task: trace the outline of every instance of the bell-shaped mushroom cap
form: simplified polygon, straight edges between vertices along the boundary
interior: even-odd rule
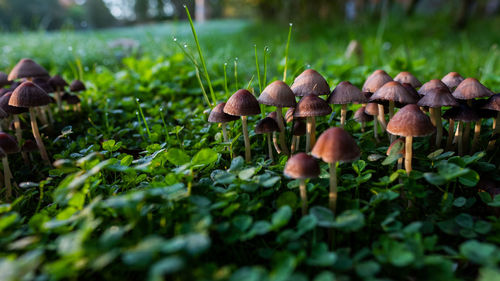
[[[344,162],[351,162],[359,158],[360,154],[360,150],[353,137],[343,129],[338,127],[333,127],[323,132],[319,137],[311,152],[311,155],[322,160],[327,163]]]
[[[419,100],[421,97],[418,92],[414,87],[407,83],[401,83],[401,84],[409,93],[415,97],[415,99]]]
[[[353,117],[355,121],[360,122],[358,123],[367,122],[373,120],[373,116],[368,114],[365,112],[366,106],[364,106],[360,108],[355,112]]]
[[[278,80],[268,85],[261,94],[258,99],[259,103],[272,106],[281,107],[292,107],[296,105],[295,95],[287,84],[282,81]]]
[[[46,93],[50,93],[54,92],[54,90],[52,86],[47,82],[49,81],[43,78],[35,78],[34,80],[33,78],[33,83],[37,85],[39,87],[43,89]]]
[[[449,89],[441,80],[437,79],[433,79],[422,85],[423,86],[419,89],[418,93],[423,96],[427,94],[428,92],[437,88],[445,89]]]
[[[404,72],[400,72],[394,79],[394,81],[401,83],[407,83],[411,85],[412,87],[417,88],[422,86],[422,83],[413,75],[409,72],[405,71]]]
[[[426,95],[421,98],[417,104],[419,106],[437,108],[437,107],[450,106],[454,107],[459,106],[459,104],[452,95],[450,91],[446,87],[446,89],[439,87],[440,88],[435,88],[428,91]]]
[[[301,152],[296,154],[289,158],[285,166],[284,171],[284,175],[291,178],[296,179],[300,179],[315,178],[319,176],[320,172],[320,168],[318,163],[316,159],[309,155],[305,153]]]
[[[294,120],[293,116],[295,111],[295,107],[289,107],[285,114],[285,117],[286,123],[292,122]]]
[[[479,120],[479,117],[476,112],[466,105],[461,103],[459,107],[455,107],[448,110],[443,114],[443,118],[447,119],[451,119],[457,121],[470,122]]]
[[[51,101],[50,96],[42,89],[33,83],[28,81],[23,83],[14,90],[9,100],[9,105],[17,107],[34,107],[48,105]]]
[[[297,105],[294,113],[294,117],[302,117],[321,116],[328,115],[333,111],[326,101],[322,99],[315,95],[307,95],[302,98]]]
[[[79,104],[81,102],[80,98],[76,95],[71,95],[71,94],[67,96],[65,100],[67,104],[72,105]]]
[[[11,97],[12,93],[11,91],[7,92],[7,93],[0,97],[0,108],[7,113],[13,115],[20,114],[28,111],[28,109],[27,108],[11,106],[9,105],[9,101]]]
[[[367,78],[362,88],[362,91],[366,92],[370,92],[374,93],[375,92],[381,87],[388,82],[393,81],[393,79],[383,70],[376,70]]]
[[[450,90],[456,88],[464,79],[459,73],[455,72],[450,72],[441,79],[441,80]]]
[[[26,140],[21,148],[21,151],[26,152],[33,152],[38,150],[38,147],[36,143],[32,140]]]
[[[269,117],[264,117],[266,118],[262,119],[256,124],[255,129],[255,133],[258,134],[262,134],[274,132],[279,131],[279,127],[277,123],[273,118]]]
[[[301,136],[305,135],[307,131],[306,124],[302,119],[297,118],[294,123],[293,126],[292,134],[295,136]]]
[[[86,88],[83,82],[79,80],[73,80],[70,85],[70,91],[72,92],[76,92],[85,91],[86,89]]]
[[[208,118],[208,122],[213,123],[224,123],[234,121],[239,119],[239,117],[231,115],[228,114],[223,112],[226,103],[224,102],[223,102],[214,107],[210,113]]]
[[[365,113],[369,115],[374,116],[378,115],[378,104],[376,103],[368,103],[365,107]]]
[[[11,83],[8,79],[8,75],[6,73],[2,72],[0,72],[0,88],[2,88],[2,87],[10,85]]]
[[[17,153],[19,150],[18,144],[15,138],[12,136],[4,132],[0,132],[0,148],[5,152],[3,153],[10,154]]]
[[[252,93],[245,89],[240,89],[231,96],[226,103],[223,110],[226,113],[235,116],[247,116],[260,114],[261,111],[259,103]]]
[[[330,89],[328,83],[322,75],[316,71],[312,69],[307,69],[295,78],[293,85],[292,83],[291,89],[296,96],[305,96],[310,94],[313,95],[326,95],[330,94]]]
[[[488,101],[480,108],[496,111],[500,111],[500,94],[496,94],[492,96],[488,99]]]
[[[404,136],[421,137],[431,135],[435,131],[435,127],[432,124],[430,118],[426,114],[421,111],[417,105],[413,104],[410,104],[405,106],[401,109],[392,117],[387,125],[386,130],[391,134],[400,136]]]
[[[61,89],[69,85],[68,84],[60,75],[55,75],[48,80],[49,84],[55,89],[59,88]]]
[[[14,67],[9,74],[8,79],[10,81],[22,78],[48,77],[50,76],[46,69],[41,66],[34,61],[30,59],[24,59],[20,60]]]
[[[332,104],[340,104],[361,103],[366,103],[369,101],[366,97],[358,88],[347,81],[341,81],[335,88],[327,99],[327,103]]]
[[[397,154],[405,154],[405,140],[402,138],[398,138],[392,142],[388,148],[386,152],[386,155]],[[397,151],[397,148],[399,148],[399,151]]]
[[[381,102],[388,101],[392,101],[399,105],[413,104],[418,102],[418,99],[413,95],[408,92],[405,87],[404,87],[398,82],[394,81],[390,81],[377,90],[370,98],[370,101]]]
[[[480,83],[477,79],[473,78],[467,78],[461,82],[452,94],[456,99],[467,100],[478,98],[493,96],[493,92]]]

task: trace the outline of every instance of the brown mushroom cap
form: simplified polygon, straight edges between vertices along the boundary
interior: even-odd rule
[[[33,83],[37,85],[39,87],[43,89],[46,93],[50,93],[54,92],[54,91],[53,87],[49,84],[47,79],[43,78],[35,78],[34,80],[33,78]]]
[[[25,59],[20,60],[14,67],[11,71],[8,76],[8,80],[10,81],[22,78],[48,77],[50,76],[46,69],[41,66],[34,61],[30,59]]]
[[[86,89],[86,87],[82,81],[78,80],[73,80],[70,85],[70,91],[72,92],[76,92],[85,91]]]
[[[33,152],[38,150],[38,147],[36,143],[32,140],[26,140],[21,148],[21,151],[26,152]]]
[[[305,135],[307,131],[306,124],[302,119],[298,118],[296,119],[295,120],[293,126],[292,134],[295,136],[301,136]]]
[[[496,94],[492,96],[491,96],[486,103],[481,107],[484,109],[492,110],[496,111],[500,111],[500,94]]]
[[[405,142],[404,138],[398,138],[392,142],[388,148],[386,152],[386,155],[390,156],[389,155],[394,153],[403,154],[404,156],[405,152]],[[397,145],[401,145],[401,149],[398,151],[391,151],[396,148],[394,147]]]
[[[369,101],[365,96],[357,87],[353,85],[348,81],[341,81],[335,88],[327,99],[327,103],[332,104],[340,104],[361,103],[365,103]]]
[[[315,95],[307,95],[302,98],[297,105],[294,113],[294,117],[303,117],[320,116],[324,116],[329,114],[333,111],[326,101],[322,99]]]
[[[311,155],[322,160],[327,163],[344,162],[351,162],[359,158],[360,154],[360,150],[353,137],[343,129],[338,127],[333,127],[323,132],[319,137],[311,152]]]
[[[365,112],[366,106],[364,106],[360,108],[355,112],[353,117],[355,121],[360,122],[358,123],[367,122],[373,120],[373,116],[368,114]],[[378,112],[378,109],[377,110]]]
[[[293,115],[294,115],[295,107],[289,107],[285,114],[285,119],[287,123],[292,122],[294,120]]]
[[[459,73],[455,72],[450,72],[441,79],[441,80],[445,85],[449,87],[450,90],[456,88],[464,79]]]
[[[68,84],[60,75],[55,75],[48,80],[49,84],[55,89],[59,88],[61,89],[69,85]]]
[[[14,90],[9,100],[9,105],[17,107],[32,107],[43,106],[51,103],[50,96],[42,89],[35,84],[31,82],[27,81],[22,83],[21,85]]]
[[[265,117],[265,118],[261,120],[256,124],[255,131],[256,134],[262,134],[274,132],[279,131],[279,127],[277,123],[273,118],[269,117]]]
[[[11,91],[7,92],[7,93],[0,97],[0,107],[1,109],[9,114],[14,115],[23,113],[28,111],[28,109],[27,108],[11,106],[9,105],[9,101],[11,97],[12,93]]]
[[[390,120],[387,126],[386,130],[391,134],[400,136],[404,136],[421,137],[430,135],[435,132],[435,128],[432,124],[430,118],[426,114],[422,112],[416,104],[410,104],[405,106],[396,113]]]
[[[11,84],[11,81],[8,80],[8,75],[6,73],[2,72],[0,72],[0,88],[7,86]]]
[[[401,83],[401,84],[409,93],[415,97],[415,99],[419,100],[421,97],[418,92],[414,87],[407,83]]]
[[[392,101],[399,105],[413,104],[418,102],[418,99],[413,95],[408,92],[405,87],[404,87],[398,82],[394,81],[390,81],[385,84],[381,87],[370,97],[370,101],[381,102],[388,101]]]
[[[394,81],[401,83],[407,83],[411,85],[412,87],[417,88],[422,86],[422,83],[412,74],[410,72],[404,71],[405,72],[400,72],[394,79]]]
[[[272,106],[281,107],[292,107],[296,105],[295,95],[287,84],[282,81],[278,80],[273,82],[266,87],[261,94],[258,99],[259,103]]]
[[[364,92],[370,92],[374,93],[375,92],[381,87],[388,82],[393,81],[393,79],[383,70],[376,70],[367,78],[362,88],[363,93]]]
[[[443,114],[443,118],[447,119],[451,119],[457,121],[470,122],[479,120],[479,117],[476,112],[466,105],[462,104],[460,104],[460,106],[452,108],[448,110]]]
[[[224,123],[234,121],[239,119],[239,117],[227,114],[223,111],[226,104],[224,101],[216,106],[211,111],[208,118],[208,122],[213,123]]]
[[[376,103],[368,103],[365,107],[365,113],[372,116],[377,116],[378,114],[378,104]]]
[[[467,100],[478,98],[493,96],[493,92],[480,83],[477,79],[473,78],[467,78],[461,82],[452,94],[456,99]]]
[[[240,89],[231,96],[226,103],[223,110],[226,113],[235,116],[247,116],[260,114],[261,111],[259,103],[252,93],[245,89]]]
[[[459,106],[459,104],[452,95],[450,91],[446,87],[446,89],[439,87],[440,88],[435,88],[428,91],[426,95],[421,98],[417,104],[419,106],[431,107],[433,108],[446,106],[450,106],[454,107]]]
[[[0,132],[0,148],[5,152],[3,153],[10,154],[17,153],[19,150],[18,144],[15,138],[12,136],[4,132]]]
[[[77,95],[73,95],[69,94],[65,99],[66,103],[70,105],[73,105],[78,104],[82,101],[80,99]]]
[[[320,168],[317,160],[310,156],[305,153],[301,152],[296,154],[289,158],[285,166],[284,171],[284,175],[288,177],[296,179],[300,179],[315,178],[319,176],[320,172]]]
[[[418,93],[423,96],[427,94],[428,92],[437,88],[445,89],[449,89],[441,80],[437,79],[433,79],[422,85],[423,86],[419,89]]]
[[[330,88],[327,82],[323,76],[315,70],[311,69],[307,69],[295,78],[294,82],[291,87],[291,89],[296,96],[305,96],[310,94],[313,95],[326,95],[330,94]]]

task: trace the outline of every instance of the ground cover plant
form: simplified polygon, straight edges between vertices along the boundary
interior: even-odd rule
[[[126,279],[171,280],[495,280],[499,275],[499,245],[498,146],[493,128],[497,110],[495,93],[500,87],[498,33],[475,32],[495,27],[495,22],[478,22],[459,34],[442,27],[429,36],[424,20],[414,20],[406,26],[407,33],[396,32],[396,23],[387,22],[387,27],[338,27],[265,25],[239,21],[219,22],[195,30],[206,62],[202,62],[188,24],[176,24],[180,29],[154,35],[162,26],[151,26],[151,37],[135,30],[118,30],[118,36],[141,33],[137,38],[141,47],[130,52],[121,48],[109,50],[104,36],[116,31],[104,31],[86,47],[81,33],[66,33],[42,34],[8,35],[3,43],[4,69],[8,74],[22,57],[29,57],[45,67],[51,76],[58,74],[67,81],[83,80],[84,88],[78,83],[51,83],[52,91],[28,74],[15,77],[20,84],[13,93],[5,93],[7,105],[16,106],[9,100],[23,89],[36,87],[38,95],[54,92],[53,121],[39,127],[51,164],[46,164],[37,149],[27,113],[14,114],[14,129],[2,123],[5,132],[16,137],[16,128],[22,128],[16,144],[25,147],[25,156],[7,151],[2,142],[17,138],[0,135],[0,143],[10,167],[0,198],[0,280]],[[226,107],[211,109],[239,92],[259,106],[230,120],[209,122],[209,116],[215,112],[224,117]],[[378,74],[399,81],[385,94],[399,91],[414,96],[414,102],[374,98],[384,94],[384,83],[365,83]],[[310,81],[324,80],[329,86],[327,92],[319,92],[318,83],[303,83],[305,90],[319,95],[295,98],[302,80],[297,77],[308,69],[317,70]],[[267,89],[269,98],[294,94],[295,111],[285,115],[284,104],[262,104],[261,94]],[[430,79],[440,79],[454,70],[474,86],[446,84],[429,87]],[[293,123],[303,117],[310,118],[302,140],[292,149],[291,145]],[[352,117],[364,105],[379,110],[369,122],[365,128]],[[268,114],[278,128],[257,136],[256,124]],[[452,95],[453,104],[414,104],[426,97]],[[348,58],[343,54],[351,38],[357,40],[363,52]],[[343,102],[330,92],[357,95],[359,104]],[[442,116],[442,142],[433,134],[437,116]],[[290,148],[306,167],[294,166],[285,149]],[[407,70],[424,85],[415,84],[417,80],[397,75]],[[44,41],[38,49],[30,49],[28,40]],[[323,109],[323,113],[296,114],[298,110]],[[375,137],[372,123],[387,123],[387,133],[378,125]],[[467,102],[463,95],[480,92],[485,93]],[[79,89],[80,105],[73,108],[75,92]],[[60,44],[61,38],[74,38],[74,44]],[[272,88],[265,88],[278,80],[286,82]],[[403,125],[394,123],[418,120],[423,122]],[[432,38],[447,34],[437,45]],[[308,142],[312,156],[304,154]],[[228,31],[217,31],[222,26],[231,26]],[[35,119],[43,121],[43,109]],[[245,134],[241,120],[248,121]],[[11,194],[7,192],[8,181],[12,183]],[[71,88],[74,93],[60,96]],[[443,106],[443,115],[435,114]],[[252,154],[247,156],[244,143]]]

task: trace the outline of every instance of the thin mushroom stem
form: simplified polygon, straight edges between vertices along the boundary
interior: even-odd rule
[[[451,150],[454,134],[454,129],[455,131],[454,124],[455,123],[453,119],[449,119],[448,137],[447,138],[446,149],[447,151]]]
[[[224,143],[225,141],[226,143],[229,142],[228,134],[227,132],[226,123],[221,123],[222,130],[223,136]]]
[[[246,162],[250,162],[251,160],[251,156],[250,143],[247,125],[247,116],[241,116],[242,126],[243,133],[244,137],[245,151],[245,158]]]
[[[465,125],[463,135],[463,140],[462,142],[464,147],[463,148],[463,152],[466,153],[469,147],[470,139],[471,123],[473,122],[465,122]]]
[[[345,124],[346,124],[347,110],[347,104],[342,104],[341,107],[341,112],[340,127],[343,128],[344,128]]]
[[[298,151],[300,148],[300,142],[301,136],[297,136],[296,143],[296,147]]]
[[[295,152],[297,148],[297,144],[296,142],[297,136],[292,136],[291,147],[290,151],[292,152],[290,153],[294,153]]]
[[[271,134],[270,132],[266,134],[267,136],[268,149],[269,157],[272,163],[273,162],[274,162],[273,152],[272,152],[273,150],[271,138],[272,138]]]
[[[283,153],[282,152],[279,146],[278,141],[277,132],[273,132],[273,141],[274,147],[277,153],[279,154]]]
[[[45,106],[41,106],[37,108],[38,114],[42,123],[43,126],[49,126],[49,124],[44,107]]]
[[[365,124],[364,120],[362,123],[361,121],[361,130],[363,134],[365,131],[366,122]]]
[[[311,147],[313,147],[315,145],[316,141],[316,123],[315,118],[313,115],[311,118],[312,127],[311,134]]]
[[[431,122],[433,126],[436,126],[435,112],[435,108],[431,107],[429,107],[429,110]]]
[[[470,152],[472,155],[475,151],[479,142],[480,135],[481,129],[481,120],[478,120],[475,124],[474,130],[474,134],[471,148]]]
[[[394,115],[394,111],[395,111],[394,109],[395,105],[394,101],[389,101],[389,110],[388,115],[389,113],[389,119],[391,119]]]
[[[463,130],[464,132],[464,122],[462,121],[461,120],[458,124],[457,128],[458,134],[458,152],[459,156],[461,156],[463,155],[464,147]]]
[[[18,115],[14,113],[13,118],[15,130],[15,133],[18,144],[21,144],[23,139],[22,138],[22,133],[20,120]],[[22,157],[26,165],[29,165],[30,162],[28,156],[27,152],[21,151]]]
[[[335,214],[336,209],[337,197],[337,191],[338,193],[337,186],[337,179],[336,166],[336,162],[332,163],[329,163],[330,173],[330,180],[329,203],[329,207],[334,214]]]
[[[31,124],[32,129],[34,137],[40,152],[40,154],[43,160],[51,167],[51,163],[49,159],[48,155],[41,137],[39,131],[36,119],[35,111],[33,107],[30,107],[29,109]]]
[[[378,104],[378,117],[380,124],[380,125],[384,132],[386,129],[386,123],[384,110],[384,106],[382,104]]]
[[[406,136],[405,139],[405,169],[408,175],[412,170],[412,143],[413,137],[411,136]]]
[[[441,144],[443,132],[442,120],[441,115],[441,108],[439,107],[433,109],[433,113],[436,125],[435,123],[435,125],[437,130],[436,137],[436,147],[439,148]]]
[[[492,134],[492,136],[494,136],[500,133],[500,126],[497,124],[500,124],[500,111],[499,111],[495,120],[494,121],[494,126],[495,124]],[[487,150],[491,150],[494,148],[496,141],[495,139],[491,140],[490,140],[487,147]]]
[[[301,200],[302,216],[303,216],[307,215],[308,211],[308,203],[306,186],[305,179],[300,179],[300,186],[299,184]]]
[[[4,179],[6,190],[6,197],[7,201],[9,201],[12,195],[11,176],[12,178],[11,174],[8,160],[7,156],[3,156],[5,157],[2,157],[2,161],[4,170]]]
[[[306,130],[306,153],[309,153],[311,148],[311,133],[313,129],[312,118],[313,117],[307,117]]]
[[[277,122],[280,130],[279,135],[280,141],[280,145],[282,150],[284,154],[288,156],[290,155],[290,151],[288,149],[288,145],[287,147],[285,139],[286,135],[286,132],[284,124],[284,122],[282,114],[282,107],[276,107]]]

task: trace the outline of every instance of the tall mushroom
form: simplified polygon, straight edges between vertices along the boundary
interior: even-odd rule
[[[62,95],[64,92],[64,88],[69,85],[68,84],[60,75],[55,75],[49,79],[49,83],[55,90],[55,97],[57,104],[59,112],[63,111],[62,110]]]
[[[31,81],[35,78],[42,77],[46,77],[46,78],[50,77],[50,76],[46,69],[41,66],[34,61],[30,59],[24,58],[19,61],[10,72],[8,78],[9,81],[17,80],[18,79],[25,78],[29,81]]]
[[[277,80],[273,82],[266,87],[261,94],[258,99],[259,103],[267,105],[276,107],[276,111],[277,123],[279,127],[280,131],[280,145],[282,150],[286,155],[290,155],[290,153],[285,139],[286,137],[286,132],[282,112],[282,107],[294,107],[296,104],[295,95],[287,84],[282,81]]]
[[[422,137],[430,135],[435,132],[435,128],[432,124],[429,117],[421,111],[416,104],[410,104],[405,106],[396,113],[389,122],[387,126],[387,131],[393,135],[396,135],[405,137],[405,169],[408,174],[412,171],[412,149],[413,137]]]
[[[301,180],[299,185],[301,200],[302,214],[303,216],[307,215],[308,209],[308,203],[306,185],[305,180],[311,178],[315,178],[319,176],[320,170],[318,162],[312,157],[305,153],[298,153],[289,158],[285,166],[284,171],[284,175],[291,178]]]
[[[48,155],[39,132],[34,109],[36,107],[43,106],[49,104],[51,100],[50,96],[42,89],[35,85],[34,83],[28,81],[23,83],[18,87],[14,91],[11,96],[9,100],[9,105],[17,107],[23,107],[29,109],[31,124],[32,129],[34,137],[39,148],[42,159],[46,161],[49,166],[51,165]]]
[[[275,120],[273,118],[269,117],[265,117],[265,118],[259,121],[255,127],[255,133],[258,134],[266,134],[268,149],[269,157],[272,162],[274,162],[273,151],[271,139],[271,134],[274,132],[279,131],[279,127]]]
[[[340,125],[343,129],[346,123],[347,109],[347,105],[351,103],[367,103],[368,100],[362,92],[358,88],[347,81],[341,81],[335,88],[327,99],[328,104],[337,104],[341,105],[341,120]]]
[[[362,88],[362,92],[369,92],[374,93],[385,84],[394,80],[383,70],[375,70],[366,80]],[[378,117],[380,124],[384,131],[386,128],[386,123],[383,105],[379,104],[378,107]]]
[[[21,125],[21,122],[18,115],[29,111],[26,108],[10,106],[9,103],[10,97],[11,99],[12,92],[7,92],[7,93],[0,97],[0,108],[4,111],[11,115],[12,115],[14,128],[15,130],[15,134],[18,144],[22,144],[23,141]],[[29,160],[28,155],[26,152],[21,152],[22,156],[25,163],[25,164],[29,164]]]
[[[252,93],[245,89],[240,89],[231,96],[226,103],[224,107],[223,112],[234,116],[241,116],[243,135],[244,135],[245,151],[245,158],[247,162],[251,162],[251,157],[250,142],[248,133],[247,122],[247,116],[256,115],[261,113],[260,107],[259,103]]]
[[[441,81],[451,90],[449,91],[453,91],[464,79],[459,73],[455,72],[450,72],[441,79]]]
[[[309,95],[309,94],[314,95],[326,95],[330,94],[330,89],[328,84],[324,77],[316,71],[312,69],[307,69],[300,74],[300,75],[296,77],[291,87],[291,89],[295,95],[299,97]]]
[[[4,180],[6,188],[6,197],[8,201],[12,195],[12,188],[11,181],[13,177],[10,169],[7,155],[10,154],[16,153],[20,150],[18,144],[15,139],[15,138],[8,134],[0,131],[0,149],[3,153],[2,158],[2,162],[4,170]]]
[[[406,83],[410,84],[413,88],[418,88],[422,86],[422,84],[414,75],[409,72],[405,71],[403,71],[394,77],[394,81],[401,83],[401,84]]]
[[[354,161],[360,157],[360,150],[353,137],[342,128],[334,127],[325,131],[321,134],[311,152],[311,155],[324,161],[329,164],[330,174],[329,206],[334,214],[336,210],[337,192],[337,179],[336,166],[337,162],[350,162]]]
[[[230,115],[226,113],[223,112],[226,103],[224,102],[223,102],[214,107],[211,111],[208,118],[208,122],[213,123],[220,123],[221,127],[222,127],[223,139],[224,142],[229,142],[229,138],[227,132],[226,123],[234,121],[240,119],[236,116]]]
[[[464,147],[464,123],[472,122],[479,120],[478,116],[471,108],[464,104],[460,104],[460,106],[452,108],[448,110],[443,114],[443,118],[448,118],[446,119],[454,120],[454,122],[459,121],[457,127],[456,132],[458,147],[458,153],[461,157],[463,155],[465,150]],[[447,149],[451,149],[451,140],[454,134],[453,129],[454,125],[450,121],[450,128],[448,134]]]
[[[500,94],[495,94],[489,98],[487,103],[481,108],[485,109],[492,110],[497,112],[496,118],[495,125],[492,132],[492,136],[498,135],[500,132]],[[495,147],[496,140],[497,139],[493,138],[488,142],[487,150],[491,150]]]
[[[322,99],[315,95],[307,95],[301,99],[297,105],[294,114],[295,119],[299,117],[307,118],[307,123],[306,146],[306,152],[310,151],[311,146],[314,146],[316,140],[315,135],[315,116],[324,116],[330,114],[332,110],[326,101]]]

